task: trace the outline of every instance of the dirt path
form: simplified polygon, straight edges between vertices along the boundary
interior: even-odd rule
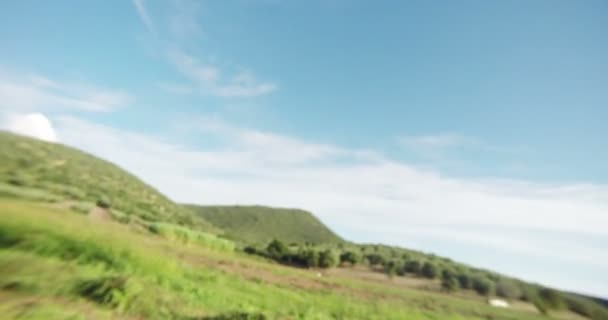
[[[91,220],[98,221],[108,221],[112,220],[111,214],[110,214],[109,210],[95,206],[89,211],[88,215]]]

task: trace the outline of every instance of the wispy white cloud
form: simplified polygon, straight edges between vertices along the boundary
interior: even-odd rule
[[[211,64],[206,64],[201,62],[194,57],[178,50],[172,50],[169,54],[169,58],[178,71],[192,82],[193,86],[201,92],[207,94],[223,97],[253,97],[267,94],[276,90],[278,86],[270,82],[260,82],[250,71],[242,71],[227,79],[223,79],[221,70],[217,67]]]
[[[148,12],[145,4],[145,0],[133,0],[133,3],[135,7],[137,13],[140,19],[148,31],[153,34],[156,34],[156,31],[155,26]]]
[[[181,94],[199,93],[206,95],[229,98],[241,98],[261,96],[271,93],[278,89],[278,84],[267,81],[261,81],[249,70],[241,70],[229,73],[215,63],[205,63],[195,56],[185,53],[181,48],[180,42],[191,44],[196,37],[202,33],[202,29],[197,19],[198,6],[195,2],[185,1],[172,1],[171,10],[167,14],[169,23],[164,28],[170,32],[165,32],[166,42],[172,44],[171,48],[161,47],[160,51],[166,52],[167,61],[183,76],[188,80],[187,84],[162,82],[158,86],[170,93]],[[155,25],[147,10],[144,0],[133,0],[138,15],[148,30],[157,36]]]
[[[440,133],[442,134],[424,135],[408,135],[399,137],[399,142],[408,147],[419,149],[440,149],[476,145],[480,143],[475,139],[458,134],[450,133]]]
[[[523,181],[481,180],[455,179],[441,176],[438,172],[420,170],[405,163],[393,161],[377,153],[303,141],[299,139],[253,130],[238,128],[214,121],[202,122],[200,128],[207,138],[221,141],[220,147],[199,149],[158,141],[154,138],[121,131],[72,119],[63,118],[58,121],[60,134],[69,143],[115,161],[145,177],[152,177],[153,183],[178,200],[194,202],[241,203],[259,203],[310,208],[337,225],[367,226],[373,223],[375,232],[392,229],[396,225],[433,225],[439,221],[452,227],[475,225],[520,228],[532,228],[607,235],[608,190],[607,186],[570,184],[560,185],[537,184]],[[140,158],[153,159],[152,166],[162,163],[168,170],[142,166]],[[91,133],[85,137],[78,133],[84,130]],[[123,155],[141,153],[136,157]],[[342,220],[347,212],[349,219]]]
[[[17,111],[24,112],[33,111],[66,109],[99,112],[106,112],[125,105],[133,101],[133,97],[123,91],[107,89],[85,84],[55,81],[41,75],[20,75],[0,70],[0,107],[5,111]]]
[[[171,12],[169,14],[169,30],[173,36],[181,39],[186,38],[190,38],[198,36],[202,34],[203,30],[201,26],[198,22],[198,14],[200,10],[200,2],[183,0],[174,0]]]

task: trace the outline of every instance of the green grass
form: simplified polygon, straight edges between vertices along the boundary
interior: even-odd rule
[[[202,245],[206,247],[223,251],[234,251],[235,247],[234,242],[220,238],[212,234],[192,230],[181,226],[164,223],[152,223],[149,227],[150,231],[171,240],[174,240],[186,245],[194,243]]]
[[[276,238],[287,243],[337,244],[344,241],[314,216],[310,213],[302,210],[292,209],[273,208],[261,206],[204,206],[186,205],[205,219],[225,232],[225,236],[243,243],[264,245]]]
[[[14,197],[51,202],[74,201],[97,203],[101,200],[107,200],[111,207],[129,215],[133,215],[147,221],[164,222],[186,225],[192,228],[215,233],[220,232],[198,216],[194,215],[186,208],[179,206],[150,186],[113,164],[72,148],[0,131],[0,196]]]
[[[481,302],[463,299],[443,294],[394,289],[368,283],[327,278],[317,279],[313,272],[283,267],[224,251],[208,251],[204,244],[197,243],[188,246],[151,234],[129,232],[129,226],[110,221],[101,223],[67,210],[18,200],[0,199],[0,296],[6,299],[0,305],[6,319],[44,319],[100,319],[126,317],[153,319],[247,319],[246,315],[253,319],[509,319],[535,320],[546,319],[534,313],[494,309]],[[28,303],[23,302],[23,297],[28,297]]]

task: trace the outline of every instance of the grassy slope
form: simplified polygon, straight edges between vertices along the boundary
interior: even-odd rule
[[[12,195],[16,192],[28,196],[32,199],[59,202],[63,201],[78,202],[85,207],[87,203],[92,204],[103,198],[109,200],[112,208],[128,215],[133,215],[148,221],[161,221],[188,225],[198,229],[210,231],[214,228],[201,218],[194,215],[188,210],[176,204],[154,189],[113,164],[72,148],[57,144],[49,143],[0,131],[0,194]],[[15,186],[22,187],[15,191]]]
[[[188,205],[187,207],[199,214],[206,220],[225,231],[226,236],[240,242],[258,244],[265,244],[274,239],[279,239],[285,242],[323,244],[344,242],[341,238],[334,233],[309,212],[295,209],[283,209],[258,206],[198,206]]]
[[[465,299],[444,294],[402,289],[350,279],[326,277],[318,278],[314,272],[284,267],[232,253],[211,251],[197,245],[186,246],[146,233],[135,232],[127,226],[111,221],[102,222],[64,209],[52,208],[47,204],[0,198],[0,305],[3,318],[50,319],[104,319],[121,317],[155,319],[260,319],[228,317],[232,314],[243,313],[251,315],[263,314],[268,319],[455,319],[537,320],[546,319],[532,311],[503,310],[489,307],[479,300]]]

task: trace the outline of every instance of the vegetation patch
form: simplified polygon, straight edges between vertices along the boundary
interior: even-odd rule
[[[249,244],[264,245],[274,239],[278,239],[287,243],[294,243],[303,244],[308,243],[316,245],[325,244],[336,244],[344,242],[341,238],[332,231],[317,218],[310,213],[302,210],[265,207],[261,206],[206,206],[186,205],[185,207],[195,212],[203,218],[224,231],[227,237],[242,243]]]

